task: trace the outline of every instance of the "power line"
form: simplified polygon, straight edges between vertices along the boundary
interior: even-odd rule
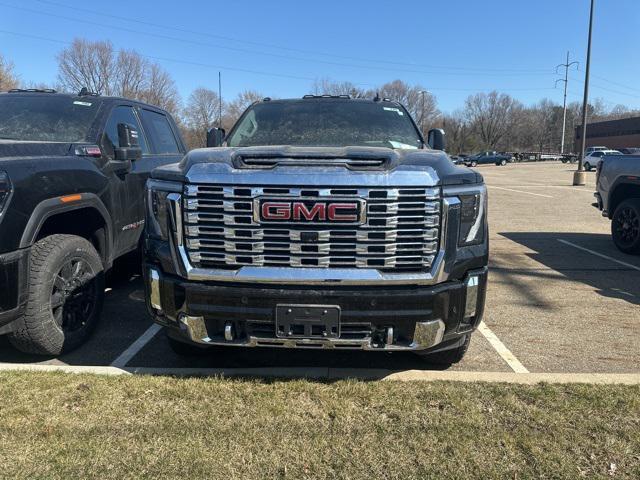
[[[107,17],[123,21],[140,24],[157,28],[167,29],[187,33],[252,45],[295,52],[309,54],[359,61],[416,67],[477,71],[513,72],[526,73],[548,73],[548,70],[538,69],[495,69],[453,66],[445,66],[429,65],[395,61],[339,55],[318,51],[299,49],[272,44],[225,36],[163,24],[156,23],[133,18],[114,15],[85,8],[73,6],[49,0],[34,0],[40,3],[47,4],[68,9],[90,13],[103,17]]]
[[[242,72],[243,73],[248,73],[294,79],[298,80],[315,81],[317,78],[296,76],[292,75],[261,71],[218,65],[196,62],[165,57],[153,56],[136,52],[142,57],[158,61],[165,61],[173,63],[183,64],[208,68]],[[72,45],[72,42],[65,41],[41,36],[4,30],[0,30],[0,33],[57,43],[67,45]],[[124,52],[126,50],[118,49],[117,48],[116,53]],[[358,84],[361,85],[368,85],[366,84]]]
[[[221,70],[237,71],[243,73],[247,73],[284,78],[288,78],[298,80],[315,81],[318,77],[306,77],[277,73],[234,67],[192,61],[152,55],[137,52],[140,56],[151,60],[167,62]],[[429,90],[448,91],[471,92],[486,92],[494,90],[505,92],[543,91],[554,90],[554,88],[541,87],[509,88],[499,88],[495,87],[487,88],[460,88],[444,87],[433,86]],[[0,29],[0,33],[21,37],[67,45],[72,45],[72,42],[37,35],[22,33]],[[363,83],[355,83],[355,85],[364,86],[372,86],[371,84]],[[120,49],[116,49],[117,54],[125,50]]]

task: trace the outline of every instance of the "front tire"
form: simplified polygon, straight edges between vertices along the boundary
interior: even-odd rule
[[[25,313],[15,323],[13,332],[9,334],[9,340],[14,347],[25,353],[53,356],[73,350],[85,342],[95,328],[99,320],[104,297],[104,275],[102,261],[92,244],[85,239],[77,236],[56,234],[44,238],[35,243],[31,250],[29,274],[29,283]]]
[[[507,160],[506,159],[502,159],[499,163],[500,166],[506,166],[507,162]]]
[[[592,167],[590,163],[588,162],[587,161],[584,165],[584,169],[587,171],[591,171],[592,169]]]
[[[477,166],[477,162],[476,161],[472,161],[470,165],[471,167],[475,167]]]
[[[623,201],[615,210],[611,224],[612,237],[615,245],[621,251],[628,254],[640,254],[640,200],[638,197]]]

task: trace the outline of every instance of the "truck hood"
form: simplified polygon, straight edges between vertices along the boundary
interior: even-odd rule
[[[50,157],[63,156],[68,154],[73,144],[64,142],[34,142],[24,141],[4,140],[0,139],[0,162],[9,158],[28,157]]]
[[[266,147],[212,148],[191,150],[179,163],[156,168],[152,174],[153,178],[190,183],[310,185],[369,185],[374,184],[379,186],[408,185],[432,186],[473,184],[482,182],[482,177],[471,169],[455,166],[444,152],[430,150],[395,150],[377,147],[313,147],[270,146]]]

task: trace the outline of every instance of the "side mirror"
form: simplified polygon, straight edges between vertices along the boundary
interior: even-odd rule
[[[427,142],[430,147],[435,150],[445,150],[446,146],[445,132],[441,129],[431,129],[428,133],[428,140]]]
[[[216,127],[213,127],[207,131],[207,136],[206,143],[207,147],[221,147],[224,141],[226,134],[225,129]]]
[[[137,130],[129,124],[120,123],[117,125],[119,144],[120,146],[114,149],[114,155],[116,160],[123,161],[134,161],[140,159],[142,156],[142,151],[139,145],[139,135]]]

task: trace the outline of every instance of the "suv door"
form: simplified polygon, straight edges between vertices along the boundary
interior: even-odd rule
[[[141,234],[144,221],[144,182],[140,185],[140,172],[143,168],[144,159],[150,155],[149,143],[134,107],[130,104],[114,105],[106,124],[102,144],[103,150],[115,167],[110,181],[112,196],[112,215],[116,229],[116,233],[114,241],[116,257],[136,248]],[[142,159],[131,162],[131,168],[118,168],[114,155],[114,148],[119,147],[118,130],[117,126],[121,123],[127,124],[138,131],[139,144],[143,155]]]

